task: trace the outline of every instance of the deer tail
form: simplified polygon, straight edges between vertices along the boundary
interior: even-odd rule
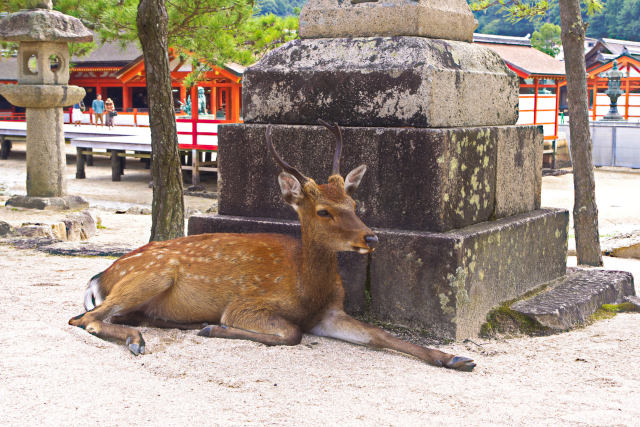
[[[84,301],[84,306],[87,311],[90,311],[101,304],[104,300],[104,296],[100,284],[100,279],[103,273],[99,273],[91,278],[88,284],[85,292]]]

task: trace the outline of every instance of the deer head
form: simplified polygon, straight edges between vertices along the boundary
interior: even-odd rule
[[[283,200],[295,209],[298,214],[301,223],[303,239],[310,239],[314,245],[322,246],[333,251],[354,251],[364,254],[372,252],[378,239],[375,235],[360,219],[355,212],[355,202],[351,197],[358,187],[366,171],[366,165],[361,165],[353,170],[344,178],[340,175],[340,160],[342,145],[342,137],[340,129],[337,124],[331,125],[319,119],[319,122],[332,132],[336,138],[336,148],[333,160],[333,168],[327,184],[318,185],[314,180],[306,176],[283,160],[274,149],[271,138],[271,125],[267,126],[266,135],[267,146],[276,161],[284,171],[279,174],[278,180]]]

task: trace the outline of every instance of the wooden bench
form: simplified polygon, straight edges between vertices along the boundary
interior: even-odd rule
[[[112,181],[120,181],[125,169],[127,157],[143,159],[149,159],[146,166],[150,168],[151,150],[150,140],[136,136],[104,136],[100,137],[82,137],[71,139],[71,145],[77,149],[76,172],[76,179],[86,179],[85,165],[89,156],[106,156],[111,158]],[[200,152],[212,152],[216,154],[217,146],[212,147],[193,149],[189,139],[178,137],[185,141],[179,145],[180,152],[191,152],[191,165],[182,165],[183,169],[192,171],[192,181],[194,185],[198,184],[200,179],[200,171],[206,171],[217,172],[217,159],[206,162],[200,161]]]
[[[5,160],[9,157],[12,147],[12,142],[23,141],[27,140],[25,136],[14,136],[0,135],[0,159]]]
[[[92,166],[93,156],[106,156],[111,157],[112,170],[112,181],[119,181],[126,165],[126,157],[132,157],[146,160],[146,167],[150,167],[151,141],[150,128],[118,126],[111,129],[93,126],[74,126],[70,124],[64,124],[65,140],[76,148],[78,155],[76,176],[79,180],[85,178],[85,165]],[[193,123],[190,119],[177,118],[176,123],[180,151],[188,154],[183,156],[183,169],[192,171],[192,181],[194,185],[198,184],[200,179],[200,171],[206,171],[217,172],[217,125],[229,121],[211,120],[201,120]],[[11,150],[11,141],[24,140],[26,136],[26,122],[6,122],[0,121],[0,158],[7,159]],[[201,161],[200,156],[210,153],[210,161]]]

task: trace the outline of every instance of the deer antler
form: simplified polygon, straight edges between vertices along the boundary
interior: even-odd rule
[[[332,175],[340,175],[340,162],[342,147],[342,136],[341,131],[337,123],[334,122],[332,125],[321,119],[317,121],[324,126],[334,134],[336,138],[336,148],[333,161]]]
[[[276,161],[281,167],[285,171],[296,177],[300,183],[304,185],[308,180],[309,178],[305,177],[302,173],[292,166],[287,163],[279,156],[274,147],[271,138],[271,132],[272,128],[269,123],[266,130],[266,140],[268,148],[271,153]]]

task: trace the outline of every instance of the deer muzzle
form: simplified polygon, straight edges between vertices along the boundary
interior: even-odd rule
[[[377,244],[379,240],[377,236],[373,234],[369,234],[364,237],[365,242],[369,248],[374,249]]]

